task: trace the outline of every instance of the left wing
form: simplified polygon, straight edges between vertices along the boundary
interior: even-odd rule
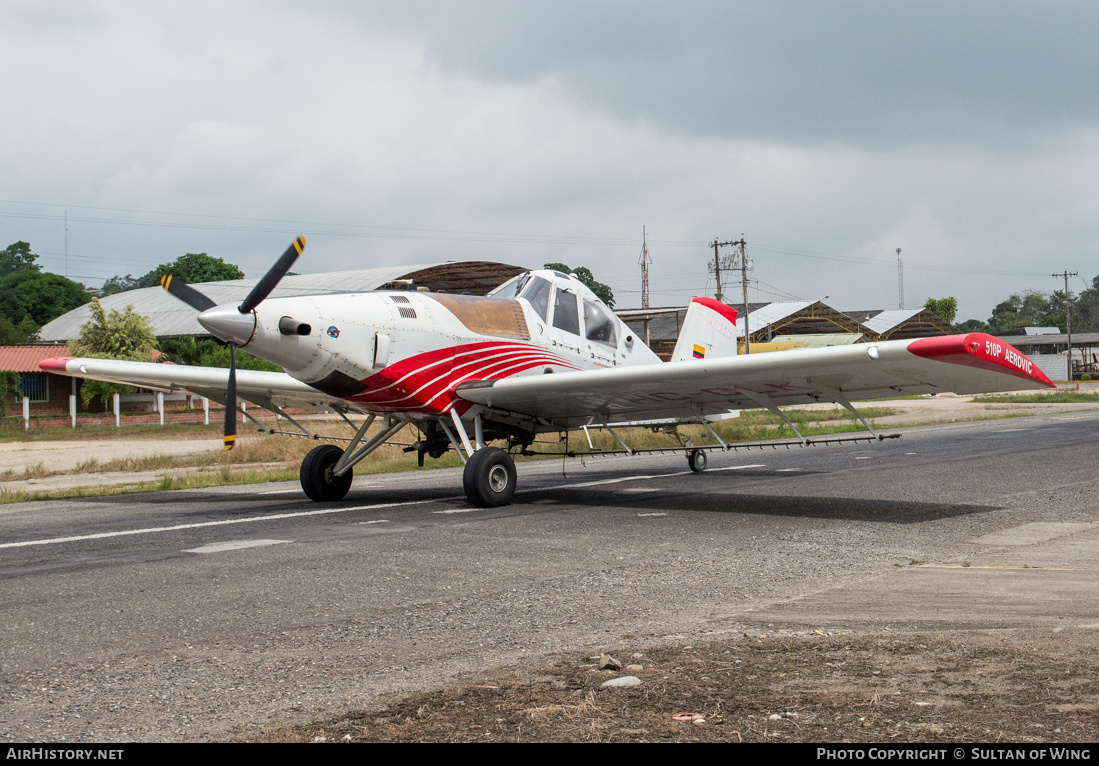
[[[59,357],[43,360],[39,365],[41,369],[52,373],[134,386],[158,391],[191,393],[223,402],[226,394],[229,369],[169,364],[86,358]],[[263,406],[270,402],[276,406],[319,407],[346,409],[355,405],[342,399],[323,393],[285,373],[244,370],[237,370],[237,389],[239,397]]]
[[[740,408],[803,404],[821,399],[838,402],[937,392],[972,393],[1054,387],[1050,381],[1030,360],[1002,341],[982,333],[885,342],[666,363],[658,365],[573,372],[462,383],[455,392],[466,401],[533,417],[562,427],[659,419],[696,419]]]

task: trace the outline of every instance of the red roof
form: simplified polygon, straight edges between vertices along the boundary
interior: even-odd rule
[[[39,362],[48,358],[69,355],[67,345],[52,344],[48,345],[0,346],[0,371],[11,371],[19,373],[41,373]]]

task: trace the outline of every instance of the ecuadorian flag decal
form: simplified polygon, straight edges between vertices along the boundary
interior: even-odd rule
[[[704,358],[705,354],[705,347],[698,344],[693,344],[693,354],[694,358]]]

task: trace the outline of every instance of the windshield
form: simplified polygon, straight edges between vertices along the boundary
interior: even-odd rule
[[[585,299],[583,303],[585,324],[587,332],[587,340],[613,347],[617,347],[616,319],[605,306],[593,300]]]

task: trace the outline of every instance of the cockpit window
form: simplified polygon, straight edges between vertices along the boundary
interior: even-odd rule
[[[587,340],[617,348],[617,341],[616,322],[614,317],[606,307],[595,301],[585,299],[583,302],[585,323]]]
[[[522,296],[528,300],[535,311],[543,320],[548,322],[549,308],[549,302],[552,286],[548,281],[539,277],[534,277],[526,286]]]
[[[558,287],[555,294],[555,306],[553,320],[553,326],[575,335],[579,335],[578,303],[576,294]]]
[[[530,279],[530,274],[522,274],[515,280],[514,284],[508,283],[504,285],[499,289],[491,293],[495,298],[498,293],[499,297],[508,298],[513,298],[518,297]]]

